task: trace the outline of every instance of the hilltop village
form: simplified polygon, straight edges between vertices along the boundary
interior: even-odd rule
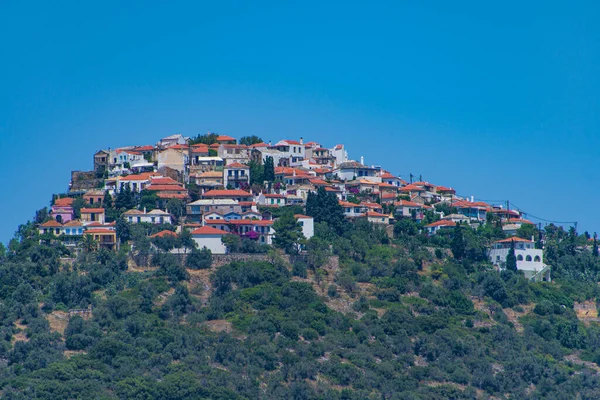
[[[162,228],[147,230],[150,239],[181,235],[185,231],[199,249],[208,249],[213,254],[225,254],[240,246],[240,240],[270,246],[278,235],[276,222],[284,208],[296,210],[294,218],[302,233],[294,247],[301,252],[304,241],[315,235],[315,222],[306,207],[311,196],[334,197],[348,220],[362,219],[383,227],[389,235],[393,235],[395,223],[402,220],[416,221],[427,234],[434,235],[460,225],[475,227],[493,221],[500,226],[508,238],[494,242],[488,252],[490,262],[500,270],[506,268],[507,255],[514,251],[518,269],[532,280],[550,280],[550,267],[545,264],[542,247],[532,239],[515,236],[522,227],[534,226],[520,211],[459,196],[454,188],[421,181],[406,180],[381,166],[368,164],[361,156],[359,161],[350,158],[343,143],[328,147],[315,141],[287,140],[265,143],[255,136],[238,139],[229,136],[210,133],[191,139],[178,134],[163,138],[155,144],[102,149],[93,153],[93,171],[73,171],[68,191],[54,196],[48,215],[38,226],[39,234],[63,240],[64,244],[76,250],[86,246],[92,246],[116,250],[123,238],[119,237],[119,220],[131,224],[149,224]]]

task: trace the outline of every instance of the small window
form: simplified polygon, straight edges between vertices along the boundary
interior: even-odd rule
[[[526,256],[526,261],[531,262],[532,261],[532,257],[529,255]]]
[[[523,261],[523,257],[520,253],[517,257],[517,261]]]
[[[534,262],[540,262],[541,260],[540,256],[536,255],[534,258]]]

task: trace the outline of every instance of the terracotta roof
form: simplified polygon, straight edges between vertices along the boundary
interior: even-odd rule
[[[339,201],[339,204],[343,207],[361,207],[361,205],[345,201]]]
[[[259,143],[256,143],[249,146],[249,147],[254,148],[264,147],[268,147],[268,144],[263,142]]]
[[[168,147],[168,149],[181,150],[188,150],[189,148],[189,146],[187,145],[181,144],[178,144]]]
[[[378,184],[381,189],[381,187],[386,188],[390,188],[397,189],[398,187],[394,185],[387,183],[380,183]]]
[[[397,194],[393,193],[383,193],[385,194],[381,194],[381,198],[384,199],[393,199],[397,198]]]
[[[246,165],[237,162],[233,162],[233,163],[225,165],[224,168],[229,169],[233,168],[242,169],[249,169],[250,167]]]
[[[145,146],[141,146],[133,148],[137,151],[152,151],[154,150],[154,146],[146,145]]]
[[[105,212],[104,208],[81,208],[80,211],[82,213],[103,213]]]
[[[119,177],[118,180],[121,181],[137,181],[148,180],[153,176],[157,175],[157,173],[153,172],[147,172],[145,173],[137,174]]]
[[[329,184],[329,183],[319,178],[314,178],[316,179],[311,179],[309,180],[312,185],[317,186],[328,186]]]
[[[381,208],[383,207],[381,205],[377,203],[365,202],[361,202],[361,206],[363,206],[374,209]]]
[[[66,206],[71,206],[74,200],[73,198],[68,198],[68,197],[66,198],[59,198],[54,201],[54,205],[57,206],[65,207]]]
[[[253,195],[243,190],[237,189],[235,190],[211,190],[203,194],[203,197],[250,197]]]
[[[390,173],[386,172],[382,174],[381,177],[385,179],[397,179],[399,178],[395,176]]]
[[[169,230],[164,230],[149,236],[149,238],[161,237],[170,236],[176,237],[177,235],[177,233]]]
[[[95,228],[91,229],[87,229],[84,233],[85,234],[91,234],[98,233],[96,234],[105,233],[115,234],[117,233],[113,230],[108,228]]]
[[[311,219],[312,217],[305,215],[300,214],[296,214],[293,216],[297,219]]]
[[[472,202],[464,200],[460,201],[457,201],[451,204],[451,206],[459,208],[473,208],[486,209],[490,207],[488,203],[482,202]]]
[[[424,205],[415,202],[404,200],[399,200],[401,201],[394,202],[394,204],[397,208],[398,206],[402,207],[415,207],[422,208],[423,206]]]
[[[417,186],[413,184],[409,184],[399,189],[400,191],[407,192],[425,191],[426,190],[421,187]]]
[[[514,241],[515,242],[521,242],[532,243],[532,241],[527,239],[523,239],[518,237],[512,237],[510,238],[504,239],[496,241],[495,243],[509,243]]]
[[[156,185],[179,185],[181,184],[177,181],[169,177],[156,177],[151,179],[151,184]]]
[[[285,196],[281,194],[265,194],[264,196],[267,198],[285,198]]]
[[[455,193],[456,191],[452,188],[450,188],[442,186],[437,186],[436,189],[437,192],[450,192]]]
[[[371,217],[389,217],[389,215],[376,212],[370,211],[369,211],[365,213],[364,216]]]
[[[123,215],[142,215],[144,214],[143,211],[141,211],[136,209],[132,209],[123,213]]]
[[[40,227],[62,227],[62,224],[58,222],[55,220],[50,220],[40,225]]]
[[[217,141],[235,141],[236,139],[230,136],[224,135],[220,135],[217,137]]]
[[[452,227],[456,226],[456,223],[454,221],[448,220],[440,220],[427,225],[425,226],[428,227],[436,227],[440,226]]]
[[[196,178],[222,178],[223,176],[223,172],[221,171],[207,171],[196,175]]]
[[[67,222],[62,226],[66,227],[83,226],[83,224],[78,220],[71,220]]]
[[[192,235],[224,235],[229,234],[229,232],[219,229],[207,226],[203,226],[203,227],[196,229],[191,232]]]

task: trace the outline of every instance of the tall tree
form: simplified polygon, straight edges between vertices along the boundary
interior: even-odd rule
[[[466,250],[466,245],[462,229],[463,228],[459,225],[454,228],[452,236],[451,247],[452,252],[455,259],[459,260],[463,258],[465,254]]]
[[[340,235],[343,232],[344,224],[344,217],[343,208],[339,203],[337,196],[333,193],[327,192],[323,187],[319,187],[316,193],[310,192],[307,197],[306,207],[306,211],[308,215],[314,218],[315,222],[325,222]]]
[[[197,144],[205,144],[210,145],[216,143],[217,143],[217,139],[219,135],[216,133],[212,133],[208,132],[207,134],[199,134],[197,137],[190,140],[190,145]]]
[[[592,254],[594,257],[598,257],[599,255],[599,251],[597,239],[597,233],[594,233],[593,240],[593,245]]]
[[[116,197],[115,202],[115,208],[128,210],[134,208],[136,205],[134,193],[130,189],[129,185],[125,185],[119,192]]]
[[[511,246],[507,255],[506,260],[506,269],[515,272],[517,272],[517,259],[515,253],[515,245],[514,241],[515,240],[511,241]]]
[[[286,213],[276,220],[273,225],[275,232],[273,242],[275,246],[282,249],[289,254],[294,254],[298,252],[301,242],[303,242],[302,228],[291,213]]]
[[[264,180],[269,182],[273,182],[275,179],[274,162],[273,157],[269,156],[268,155],[265,159],[264,166]]]
[[[263,143],[263,140],[259,137],[255,135],[250,135],[252,136],[244,136],[240,138],[239,143],[240,144],[249,146],[254,144]]]
[[[103,203],[102,203],[105,209],[109,209],[113,208],[113,199],[109,192],[107,191],[106,190],[105,195],[103,201]]]

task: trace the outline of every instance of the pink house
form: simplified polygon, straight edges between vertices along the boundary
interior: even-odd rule
[[[50,214],[52,218],[61,223],[65,223],[73,219],[73,209],[72,205],[74,198],[59,198],[55,200],[53,205],[52,205]]]

